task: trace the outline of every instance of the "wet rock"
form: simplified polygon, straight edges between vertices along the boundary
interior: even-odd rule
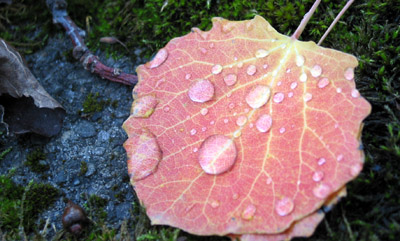
[[[81,121],[77,126],[75,130],[78,134],[81,137],[85,138],[92,137],[97,134],[94,126],[91,122],[85,121]]]

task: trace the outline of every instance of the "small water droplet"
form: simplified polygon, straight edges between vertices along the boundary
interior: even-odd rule
[[[193,151],[195,154],[198,150],[198,148],[194,148]]]
[[[354,69],[352,68],[347,68],[344,73],[344,75],[345,79],[350,80],[352,80],[354,77]]]
[[[344,159],[344,155],[343,154],[339,154],[336,159],[337,159],[338,162],[342,161]]]
[[[233,134],[233,137],[236,138],[240,137],[241,135],[241,131],[240,130],[236,130]]]
[[[330,82],[329,82],[328,78],[323,78],[319,80],[317,85],[318,85],[319,88],[324,88],[329,85]]]
[[[298,85],[299,84],[295,81],[291,83],[290,87],[291,89],[295,89]]]
[[[204,54],[208,53],[207,52],[207,49],[206,48],[202,48],[202,47],[198,49]]]
[[[246,73],[251,76],[255,74],[257,70],[255,65],[249,65],[247,69]]]
[[[252,204],[248,205],[243,211],[241,217],[246,220],[251,220],[254,216],[256,211],[256,207]]]
[[[255,124],[258,131],[262,132],[263,133],[267,132],[271,127],[272,125],[272,118],[271,116],[267,114],[262,114],[257,120]]]
[[[270,177],[268,177],[266,181],[267,186],[268,185],[272,183],[272,178]]]
[[[351,96],[354,98],[358,98],[360,95],[359,91],[357,89],[353,89],[351,92]]]
[[[237,61],[239,59],[236,57],[234,57],[234,61]]]
[[[202,108],[200,112],[203,116],[208,114],[208,109],[206,108]]]
[[[281,86],[282,84],[282,82],[280,80],[277,84],[277,86]]]
[[[146,64],[146,67],[150,68],[150,69],[158,67],[163,63],[165,62],[168,56],[168,51],[165,49],[160,49],[156,55],[153,60]]]
[[[263,69],[267,69],[268,68],[268,64],[264,64],[263,67]]]
[[[237,75],[235,74],[229,74],[224,77],[224,81],[227,86],[231,86],[235,84],[237,81]]]
[[[281,103],[284,99],[284,94],[280,92],[277,93],[276,92],[273,98],[273,101],[276,103]]]
[[[231,98],[232,92],[228,92],[226,95],[229,99],[230,96]]]
[[[201,79],[193,83],[190,87],[188,93],[190,99],[195,102],[203,103],[212,99],[214,95],[214,86],[210,81],[205,79]]]
[[[220,204],[218,201],[213,201],[211,204],[211,207],[213,208],[217,208],[221,205]]]
[[[279,131],[282,135],[286,130],[285,127],[281,127],[279,130]]]
[[[216,75],[217,74],[221,73],[222,69],[222,66],[218,64],[217,64],[213,66],[212,69],[212,73]]]
[[[238,68],[242,68],[243,66],[243,62],[240,62],[237,64]]]
[[[291,69],[289,67],[286,71],[286,73],[290,73],[291,71]]]
[[[201,131],[202,130],[204,133],[207,129],[207,127],[202,127]]]
[[[240,196],[236,193],[235,192],[232,196],[232,199],[237,200],[239,197]]]
[[[334,127],[336,130],[339,126],[339,124],[337,123],[335,123]]]
[[[303,100],[306,102],[310,101],[312,98],[312,94],[310,93],[305,93],[303,97]]]
[[[268,86],[262,85],[257,85],[252,89],[250,91],[245,98],[246,102],[251,108],[256,109],[261,107],[267,103],[270,97],[270,89]]]
[[[210,125],[214,125],[215,123],[215,121],[210,121]]]
[[[299,82],[303,82],[303,83],[307,81],[307,77],[308,78],[306,73],[302,73],[300,76],[299,80],[301,81]]]
[[[331,187],[326,184],[320,183],[313,189],[313,193],[315,197],[322,199],[324,199],[328,197],[331,193]]]
[[[272,73],[273,76],[276,77],[278,73],[277,69],[276,71],[275,69]]]
[[[337,88],[336,91],[337,93],[341,93],[342,91],[342,89],[341,88]]]
[[[276,211],[278,215],[283,216],[285,216],[289,214],[293,211],[294,207],[294,203],[292,199],[288,197],[283,197],[281,200],[277,201],[275,208],[275,212]]]
[[[244,111],[244,113],[247,113],[251,110],[249,108],[245,108]]]
[[[296,58],[296,65],[299,67],[303,66],[305,62],[305,58],[301,55],[297,55]]]
[[[192,129],[190,132],[191,135],[195,135],[197,133],[196,129]]]
[[[294,94],[293,92],[289,92],[288,95],[289,98],[292,98]]]
[[[247,117],[245,116],[239,116],[236,121],[236,124],[241,127],[242,126],[244,126],[245,125],[247,121]]]
[[[263,49],[259,49],[258,51],[257,49],[255,56],[256,54],[256,58],[263,58],[269,55],[269,52],[267,50]]]
[[[318,182],[322,180],[324,176],[324,172],[322,171],[317,171],[313,173],[312,179],[316,182]]]
[[[353,165],[350,170],[350,174],[353,176],[356,176],[360,173],[362,169],[362,164],[360,163],[356,163],[358,164]]]
[[[310,70],[312,76],[315,77],[317,77],[321,75],[322,73],[322,69],[320,65],[314,65],[311,70],[311,72]]]
[[[235,104],[233,103],[229,103],[228,107],[231,109],[233,109],[235,106]]]
[[[237,156],[237,150],[234,142],[229,138],[223,135],[212,135],[207,138],[202,144],[199,150],[199,161],[200,165],[205,172],[209,174],[213,174],[217,175],[227,171],[233,166],[236,160]]]
[[[164,112],[169,112],[170,111],[170,107],[168,106],[166,106],[163,108]]]
[[[250,128],[253,128],[254,126],[253,122],[252,124],[251,122],[249,125]]]
[[[226,117],[223,121],[226,125],[229,121]]]
[[[215,45],[213,44],[215,43],[210,43],[209,47],[212,49],[212,47],[213,49]]]
[[[319,166],[321,166],[326,163],[326,159],[324,158],[319,158],[317,162]]]
[[[161,87],[159,86],[166,82],[165,79],[166,78],[160,78],[162,79],[158,80],[155,86],[156,88]]]
[[[185,77],[186,80],[189,80],[191,78],[191,74],[186,74]]]

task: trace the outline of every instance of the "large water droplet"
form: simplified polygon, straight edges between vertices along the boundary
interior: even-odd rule
[[[316,182],[318,182],[322,180],[324,176],[324,172],[322,171],[317,171],[313,173],[312,179]]]
[[[318,198],[323,199],[327,198],[331,193],[331,189],[329,185],[321,183],[322,184],[317,185],[313,190],[313,192],[314,196]]]
[[[304,82],[303,83],[307,81],[307,77],[308,78],[306,73],[302,73],[299,78],[300,82]]]
[[[233,166],[236,160],[237,156],[237,150],[234,142],[229,138],[223,135],[212,135],[207,138],[202,144],[199,150],[199,157],[198,155],[200,165],[205,172],[209,174],[213,174],[217,175],[227,171]]]
[[[259,108],[267,103],[270,97],[270,89],[268,86],[262,85],[257,85],[252,89],[250,91],[245,98],[246,102],[251,108],[255,109]]]
[[[132,104],[130,114],[131,112],[131,116],[135,117],[146,118],[150,116],[154,111],[156,106],[158,103],[158,101],[155,96],[151,95],[146,95],[148,96],[142,96],[135,100]]]
[[[269,52],[267,50],[263,49],[259,49],[258,51],[257,49],[255,56],[256,54],[256,58],[263,58],[269,55]]]
[[[168,56],[168,51],[165,49],[160,49],[156,55],[153,60],[146,64],[146,67],[150,68],[150,69],[158,67],[163,63],[165,62]]]
[[[324,88],[329,85],[330,82],[329,82],[328,78],[323,78],[319,80],[317,85],[318,85],[319,88]]]
[[[227,86],[231,86],[235,84],[237,81],[237,75],[235,74],[229,74],[224,77],[224,81]]]
[[[284,99],[284,94],[280,92],[277,93],[276,92],[273,98],[274,102],[277,103],[281,103]]]
[[[147,130],[143,129],[140,134],[136,134],[130,137],[124,144],[124,148],[126,149],[128,158],[127,165],[128,163],[128,172],[131,178],[131,182],[143,179],[156,171],[157,166],[162,157],[162,153],[155,136]]]
[[[310,101],[312,98],[312,94],[310,93],[305,93],[303,97],[303,100],[306,102]]]
[[[285,216],[289,214],[293,211],[294,207],[294,203],[292,199],[287,197],[283,197],[281,200],[277,201],[275,208],[275,212],[276,211],[278,215],[283,216]]]
[[[256,211],[256,207],[252,204],[248,205],[243,211],[241,217],[246,220],[251,220],[254,216]]]
[[[303,66],[305,62],[305,60],[304,56],[300,55],[297,55],[296,58],[296,65],[299,67]]]
[[[271,128],[272,124],[272,120],[271,116],[267,114],[262,114],[258,119],[255,124],[258,131],[265,133],[266,132]]]
[[[359,91],[357,89],[353,89],[351,92],[351,96],[354,98],[358,98],[360,95]]]
[[[190,99],[195,102],[203,103],[212,99],[214,95],[214,86],[210,81],[205,79],[201,79],[193,83],[189,89],[188,94]]]
[[[352,80],[354,77],[354,69],[352,68],[347,68],[344,73],[344,75],[345,79],[350,80]]]
[[[218,64],[217,64],[213,66],[212,69],[212,73],[216,75],[217,74],[221,73],[222,69],[222,66]]]
[[[255,74],[257,70],[255,65],[249,65],[247,69],[246,73],[251,76]]]
[[[317,77],[321,75],[322,73],[322,69],[320,65],[314,65],[311,70],[311,74],[313,77]]]
[[[236,124],[241,127],[242,126],[244,126],[245,125],[247,121],[247,117],[245,116],[239,116],[236,121]]]

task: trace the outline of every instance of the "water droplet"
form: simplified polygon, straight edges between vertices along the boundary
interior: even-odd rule
[[[336,159],[337,159],[338,162],[342,161],[344,158],[343,154],[339,154]]]
[[[208,109],[206,108],[202,108],[200,112],[203,116],[208,114]]]
[[[213,208],[217,208],[221,205],[220,204],[218,201],[213,201],[211,204],[211,207]]]
[[[312,94],[310,93],[305,93],[303,97],[303,100],[306,102],[310,101],[312,98]]]
[[[283,216],[285,216],[289,214],[293,211],[294,207],[294,203],[292,199],[287,197],[283,197],[281,200],[277,201],[275,208],[275,212],[276,211],[278,215]]]
[[[268,177],[266,181],[267,186],[268,185],[272,183],[272,178],[270,177]]]
[[[162,153],[156,138],[152,133],[145,129],[142,129],[142,133],[131,136],[124,144],[124,146],[127,151],[128,161],[127,160],[128,168],[128,172],[131,178],[131,181],[135,181],[140,180],[146,177],[155,172],[158,164],[162,158]]]
[[[237,156],[237,150],[234,142],[229,138],[223,135],[212,135],[207,138],[202,144],[199,150],[199,161],[200,165],[205,172],[209,174],[220,174],[229,170],[234,164],[236,160]]]
[[[164,112],[169,112],[170,111],[170,107],[168,106],[166,106],[163,108]]]
[[[226,125],[229,121],[226,117],[223,121]]]
[[[133,101],[130,112],[132,117],[148,118],[154,112],[155,108],[158,103],[158,101],[155,96],[151,95],[148,95],[137,98],[134,102]]]
[[[281,127],[279,130],[279,131],[282,135],[286,130],[285,127]]]
[[[249,125],[250,128],[253,128],[254,126],[253,122],[252,124],[251,122]]]
[[[237,81],[237,75],[235,74],[229,74],[224,77],[224,81],[227,86],[231,86],[235,84]]]
[[[240,130],[236,130],[233,134],[233,137],[236,138],[240,137],[241,135],[241,131]]]
[[[165,62],[168,56],[168,51],[165,49],[160,49],[154,58],[150,62],[146,64],[146,67],[150,68],[150,69],[158,67],[163,63]]]
[[[354,77],[354,69],[352,68],[347,68],[344,73],[344,75],[345,79],[350,80],[352,80]]]
[[[247,69],[246,73],[251,76],[255,74],[257,70],[255,65],[249,65]]]
[[[236,193],[235,192],[232,196],[232,199],[237,200],[239,197],[240,196]]]
[[[312,179],[316,182],[318,182],[322,180],[324,176],[324,172],[322,171],[317,171],[313,173]]]
[[[284,99],[284,94],[280,92],[279,92],[275,94],[273,98],[274,102],[277,103],[281,103]]]
[[[335,123],[334,127],[336,130],[339,126],[339,124],[337,123]]]
[[[233,109],[235,106],[235,104],[233,103],[229,103],[228,107],[231,109]]]
[[[293,92],[289,92],[288,95],[289,98],[292,98],[294,94]]]
[[[244,111],[244,113],[247,113],[251,110],[249,108],[245,108]]]
[[[267,103],[270,97],[270,89],[268,86],[262,85],[257,85],[252,89],[250,91],[245,98],[246,102],[251,108],[256,109],[261,107]]]
[[[328,197],[331,193],[331,187],[326,184],[320,183],[313,189],[313,193],[315,197],[322,199],[324,199]]]
[[[326,159],[324,158],[319,158],[317,162],[319,166],[321,166],[326,163]]]
[[[300,76],[299,80],[301,81],[299,82],[303,82],[303,83],[307,81],[307,77],[308,78],[306,73],[302,73]]]
[[[239,60],[238,59],[235,55],[234,60],[235,61]]]
[[[262,132],[263,133],[267,132],[271,127],[272,125],[272,118],[271,116],[267,114],[262,114],[258,119],[255,124],[258,131]]]
[[[213,47],[214,49],[214,43],[210,43],[209,47],[212,49]]]
[[[191,78],[191,74],[186,74],[185,77],[186,80],[189,80]]]
[[[243,66],[243,62],[240,62],[237,64],[238,68],[242,68]]]
[[[351,92],[351,96],[354,98],[358,98],[360,95],[359,91],[357,89],[353,89]]]
[[[207,49],[206,48],[202,48],[202,47],[198,49],[204,54],[208,53],[207,52]]]
[[[214,86],[210,81],[205,79],[201,79],[193,83],[189,89],[188,94],[190,99],[195,102],[203,103],[212,99],[214,95]]]
[[[296,58],[296,65],[299,67],[303,66],[305,62],[305,58],[301,55],[297,55]]]
[[[215,121],[210,121],[210,125],[214,125],[215,123]]]
[[[247,117],[245,116],[239,116],[236,121],[236,124],[239,126],[243,126],[245,125],[247,121]]]
[[[247,206],[242,213],[241,217],[246,220],[251,220],[254,216],[256,211],[256,207],[252,204],[251,204]]]
[[[212,69],[212,73],[216,75],[217,74],[221,73],[222,69],[222,66],[218,64],[217,64],[213,66]]]
[[[277,84],[277,86],[281,86],[282,84],[282,82],[280,80]]]
[[[341,93],[342,91],[342,89],[341,88],[337,88],[336,91],[337,93]]]
[[[226,95],[228,98],[231,97],[232,93],[230,92],[229,91]]]
[[[319,88],[324,88],[329,85],[330,82],[329,82],[328,78],[323,78],[319,80],[317,85],[318,85]]]
[[[311,72],[310,70],[312,76],[315,77],[317,77],[321,75],[322,74],[322,70],[321,66],[317,65],[314,65],[311,70]]]
[[[263,69],[267,69],[268,68],[268,64],[264,64],[263,67]]]
[[[198,148],[194,148],[193,151],[195,154],[198,150]]]
[[[362,164],[360,163],[356,163],[358,164],[353,165],[350,170],[350,174],[353,176],[356,176],[360,173],[362,169]]]
[[[291,71],[291,69],[289,67],[286,71],[286,73],[290,73]]]
[[[202,127],[202,131],[205,132],[207,129],[207,127]]]
[[[190,132],[191,135],[195,135],[197,133],[196,129],[192,129]]]
[[[263,49],[259,49],[258,51],[257,49],[255,56],[256,54],[256,58],[263,58],[269,55],[269,52],[267,50]]]

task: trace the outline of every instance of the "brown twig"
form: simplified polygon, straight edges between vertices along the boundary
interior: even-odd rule
[[[51,12],[53,16],[53,22],[56,24],[61,24],[64,28],[66,32],[70,37],[74,47],[73,52],[73,56],[81,62],[86,70],[99,75],[102,78],[128,85],[132,85],[136,84],[138,79],[136,75],[128,74],[123,72],[117,68],[112,68],[105,65],[100,61],[98,57],[91,52],[86,46],[82,37],[86,34],[83,30],[76,26],[76,25],[68,15],[66,10],[67,6],[66,0],[46,0],[46,3]]]

